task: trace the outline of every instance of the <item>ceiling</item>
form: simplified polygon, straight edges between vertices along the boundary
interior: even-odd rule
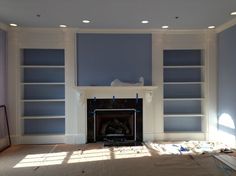
[[[109,28],[114,29],[118,28],[127,29],[142,29],[161,28],[162,25],[167,25],[172,29],[204,29],[211,25],[215,25],[216,27],[234,18],[232,15],[231,17],[229,12],[236,11],[236,0],[0,0],[0,21],[7,24],[12,23],[16,23],[20,26],[27,27],[58,27],[59,24],[65,24],[71,27],[99,29]],[[91,20],[91,23],[87,24],[82,23],[83,19]],[[140,20],[149,20],[150,24],[142,24]]]

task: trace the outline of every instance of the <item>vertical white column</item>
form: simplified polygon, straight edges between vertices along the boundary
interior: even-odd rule
[[[154,86],[158,86],[158,88],[154,90],[153,98],[154,108],[153,116],[154,118],[154,124],[153,122],[154,128],[155,140],[162,140],[164,136],[163,134],[164,128],[163,108],[163,35],[165,35],[161,32],[157,33],[153,33],[152,42],[152,83]]]
[[[11,139],[13,144],[17,144],[21,142],[20,139],[21,133],[22,135],[21,123],[20,100],[20,65],[19,67],[20,61],[20,52],[18,39],[19,31],[16,29],[9,29],[8,34],[8,46],[7,67],[7,102],[9,121]]]
[[[217,40],[217,36],[215,32],[216,31],[207,31],[205,36],[206,42],[206,51],[205,56],[206,61],[205,66],[206,78],[205,82],[206,98],[205,104],[206,102],[206,124],[205,128],[206,136],[206,140],[214,141],[217,140],[217,89]]]
[[[74,144],[85,143],[86,141],[85,137],[86,131],[86,123],[84,117],[86,116],[82,113],[84,113],[85,109],[83,104],[81,104],[80,97],[80,95],[76,89],[77,80],[76,73],[77,68],[76,57],[76,30],[70,29],[64,29],[64,33],[65,53],[65,91],[66,103],[65,107],[66,111],[66,120],[65,118],[66,126],[66,138],[65,142],[70,144]]]

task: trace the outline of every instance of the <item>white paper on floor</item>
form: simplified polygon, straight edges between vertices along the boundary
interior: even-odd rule
[[[225,144],[217,142],[199,141],[182,141],[184,142],[169,143],[171,142],[153,143],[155,142],[148,143],[146,144],[150,147],[155,150],[160,154],[194,154],[213,153],[218,153],[225,149],[230,150],[231,150],[231,148]]]

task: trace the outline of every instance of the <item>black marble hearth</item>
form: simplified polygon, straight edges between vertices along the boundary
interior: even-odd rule
[[[133,142],[139,143],[143,141],[143,130],[142,126],[143,116],[143,104],[142,99],[116,99],[87,99],[87,142],[95,142],[102,141],[111,144],[111,143],[122,144],[127,144]]]

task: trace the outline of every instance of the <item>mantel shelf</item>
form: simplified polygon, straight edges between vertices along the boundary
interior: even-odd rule
[[[153,90],[158,88],[158,86],[77,86],[77,89],[80,90],[85,90],[83,91],[90,90]]]

